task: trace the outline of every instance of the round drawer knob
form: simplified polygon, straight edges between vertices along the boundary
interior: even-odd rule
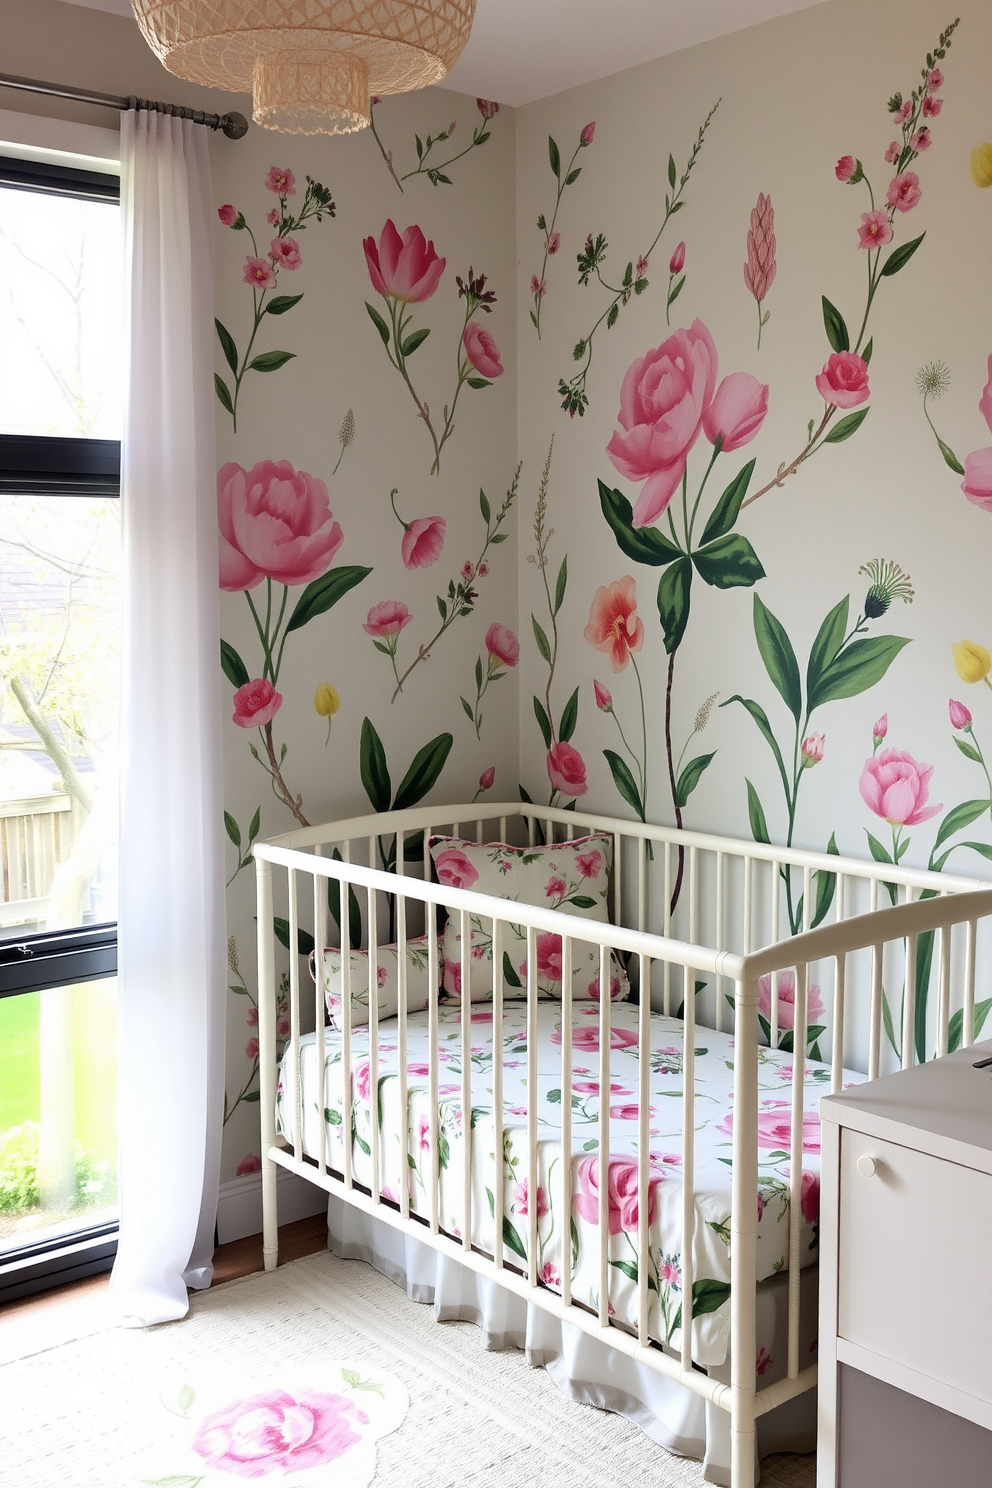
[[[875,1175],[877,1171],[877,1164],[875,1159],[865,1152],[857,1160],[856,1166],[858,1171],[862,1176],[871,1177]]]

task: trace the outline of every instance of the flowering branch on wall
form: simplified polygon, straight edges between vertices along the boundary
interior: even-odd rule
[[[583,416],[589,401],[586,390],[586,383],[592,361],[594,336],[604,321],[608,330],[616,324],[621,309],[628,304],[632,296],[640,296],[649,286],[647,275],[650,258],[671,218],[684,206],[683,194],[703,144],[706,132],[722,100],[717,100],[699,130],[684,171],[679,178],[673,155],[669,155],[668,168],[669,191],[665,198],[665,212],[659,229],[645,252],[627,263],[619,286],[610,285],[603,277],[602,270],[609,244],[604,234],[589,235],[577,259],[579,286],[588,286],[593,277],[609,293],[610,301],[586,335],[573,348],[573,359],[583,365],[569,381],[560,378],[558,388],[562,408],[570,417]]]
[[[396,682],[391,701],[395,702],[408,679],[418,665],[429,658],[433,648],[457,619],[471,614],[479,596],[474,583],[488,575],[489,565],[487,555],[491,546],[505,542],[508,534],[500,530],[508,515],[516,498],[520,472],[519,464],[504,501],[494,515],[484,491],[480,490],[480,509],[486,525],[485,537],[479,557],[475,562],[466,559],[458,582],[449,581],[446,597],[438,594],[436,602],[441,624],[429,641],[420,645],[416,656],[401,674],[398,667],[397,650],[399,635],[413,618],[406,605],[397,600],[386,600],[373,607],[363,628],[372,636],[377,649],[390,656]],[[420,519],[426,521],[437,521],[441,519]],[[407,567],[418,566],[408,562]]]
[[[770,311],[763,311],[763,303],[774,281],[777,269],[776,258],[776,242],[774,234],[774,210],[769,196],[759,192],[757,203],[750,216],[750,225],[747,237],[747,260],[743,269],[745,285],[756,301],[758,317],[757,348],[760,352],[762,331],[770,316]]]
[[[580,151],[592,144],[595,132],[595,120],[584,126],[570,161],[563,172],[559,148],[553,137],[549,135],[548,144],[550,166],[557,182],[556,203],[549,223],[544,213],[539,214],[537,225],[544,238],[544,255],[540,274],[531,275],[530,287],[533,304],[530,317],[540,339],[542,306],[547,287],[546,279],[548,258],[557,254],[560,247],[560,235],[556,225],[564,190],[575,183],[581,173],[581,167],[576,167],[575,163]]]
[[[280,271],[296,271],[302,262],[299,245],[291,234],[303,231],[311,218],[321,223],[324,215],[334,218],[336,210],[330,191],[307,175],[303,202],[298,213],[290,211],[287,198],[296,195],[295,176],[291,170],[271,167],[265,181],[266,187],[277,195],[278,207],[270,210],[265,221],[275,233],[266,256],[260,255],[256,238],[243,213],[228,203],[217,209],[221,222],[230,229],[248,231],[253,252],[246,260],[243,277],[253,292],[253,324],[244,354],[239,353],[235,339],[219,319],[215,319],[215,327],[225,359],[233,377],[233,392],[223,377],[215,373],[215,390],[220,403],[232,416],[235,432],[237,428],[237,412],[243,379],[248,371],[269,372],[277,370],[295,357],[296,353],[280,350],[266,351],[252,358],[255,341],[265,316],[282,316],[301,302],[303,294],[267,296],[277,287]]]
[[[527,561],[537,567],[541,575],[548,617],[548,632],[532,612],[532,628],[537,648],[548,669],[543,701],[535,694],[533,698],[533,708],[547,754],[546,766],[551,786],[549,804],[558,805],[562,796],[573,807],[576,798],[587,791],[586,768],[580,752],[570,743],[577,726],[579,713],[579,688],[575,689],[568,700],[557,723],[552,694],[559,653],[558,617],[564,603],[568,580],[567,552],[558,569],[553,597],[549,581],[549,545],[555,530],[547,524],[548,494],[553,445],[552,438],[540,481],[533,528],[536,548]],[[532,798],[520,787],[521,798],[528,801]]]
[[[520,652],[519,642],[513,631],[495,622],[488,627],[485,638],[487,661],[484,669],[481,655],[477,657],[475,672],[476,696],[474,706],[464,697],[459,697],[462,707],[475,729],[477,739],[481,737],[482,718],[481,703],[490,685],[506,676],[507,672],[518,665]]]
[[[228,967],[237,982],[229,984],[229,992],[248,1001],[247,1015],[248,1037],[245,1047],[245,1056],[251,1062],[249,1072],[233,1102],[225,1090],[223,1124],[226,1125],[241,1104],[256,1104],[260,1100],[257,1084],[259,1071],[258,1010],[257,1000],[248,987],[240,968],[236,940],[232,935],[228,940]],[[277,1053],[281,1055],[283,1044],[289,1033],[288,1009],[289,997],[289,976],[284,973],[281,978],[276,1007],[276,1027]],[[258,1171],[253,1165],[244,1171]]]
[[[908,637],[867,635],[869,624],[885,615],[896,599],[911,604],[914,592],[906,574],[893,562],[876,560],[860,569],[871,581],[856,623],[849,628],[850,597],[846,596],[823,619],[807,660],[804,687],[795,650],[783,625],[755,594],[753,604],[754,633],[763,666],[794,720],[790,745],[781,746],[763,706],[736,693],[719,706],[739,704],[746,709],[772,753],[781,782],[787,815],[786,846],[793,845],[801,787],[808,772],[822,762],[825,752],[825,734],[811,730],[813,714],[827,703],[860,695],[881,681],[898,654],[909,642]],[[835,875],[819,872],[815,876],[815,905],[809,907],[810,926],[815,928],[828,912],[834,896]],[[754,784],[746,779],[748,813],[754,840],[770,844],[766,813]],[[785,864],[780,871],[785,889],[791,934],[796,934],[804,927],[804,898],[794,899],[791,867]],[[838,851],[832,834],[826,851]]]
[[[239,728],[259,730],[261,750],[252,742],[249,751],[270,777],[273,793],[301,825],[310,825],[303,814],[302,797],[289,789],[282,771],[288,748],[284,742],[277,752],[272,723],[284,700],[277,687],[288,636],[331,608],[373,570],[357,566],[334,568],[329,567],[343,541],[342,529],[330,510],[327,488],[322,481],[284,461],[262,461],[248,470],[231,461],[218,471],[218,508],[220,531],[220,587],[227,592],[243,592],[255,627],[262,655],[261,674],[253,677],[237,651],[226,640],[221,642],[221,668],[235,688],[233,721]],[[287,615],[290,588],[303,584],[305,588]],[[257,589],[264,595],[264,602],[252,598]]]
[[[855,433],[867,417],[870,393],[868,369],[873,349],[873,339],[865,340],[874,299],[882,283],[903,270],[923,243],[925,232],[896,246],[882,259],[883,248],[893,242],[896,220],[915,209],[922,197],[918,174],[909,168],[931,145],[930,121],[938,116],[944,103],[935,93],[945,80],[936,63],[944,58],[958,23],[957,19],[942,32],[936,48],[928,54],[919,85],[905,101],[899,92],[888,101],[888,109],[901,129],[901,139],[892,141],[885,153],[885,162],[896,170],[885,192],[885,206],[876,205],[875,193],[861,160],[848,155],[840,157],[834,170],[837,180],[854,188],[863,184],[869,195],[870,211],[861,214],[857,247],[866,253],[867,283],[864,307],[857,335],[853,339],[843,315],[824,295],[821,299],[824,328],[832,352],[814,382],[825,403],[821,417],[809,420],[805,443],[796,458],[780,464],[774,478],[747,497],[746,506],[781,484],[826,445],[843,442]]]
[[[249,866],[252,860],[252,848],[260,829],[260,806],[253,815],[249,828],[247,842],[243,841],[241,829],[235,818],[225,810],[223,814],[226,834],[236,849],[238,861],[234,872],[227,881],[225,887],[229,887],[234,880],[243,869]]]
[[[950,375],[945,363],[937,361],[924,366],[917,375],[917,385],[922,395],[924,413],[944,461],[953,472],[964,477],[961,488],[969,502],[986,511],[992,511],[992,447],[984,447],[973,451],[966,456],[963,464],[937,431],[928,407],[929,400],[936,400],[943,396],[949,386]],[[987,380],[977,407],[992,433],[992,355],[988,357]]]
[[[477,390],[488,387],[504,371],[498,348],[491,334],[474,319],[478,311],[489,314],[496,299],[494,291],[485,289],[486,275],[475,276],[470,266],[466,280],[456,275],[457,295],[465,300],[464,318],[456,355],[456,387],[450,403],[444,405],[439,434],[432,419],[429,404],[416,392],[407,363],[431,333],[429,326],[411,330],[412,313],[408,306],[428,301],[435,294],[446,264],[416,224],[406,228],[401,237],[393,222],[387,219],[377,244],[372,236],[364,240],[364,251],[373,288],[386,300],[389,322],[367,301],[366,310],[379,333],[391,364],[401,374],[433,443],[434,455],[431,474],[439,472],[441,451],[454,430],[455,408],[464,385]]]
[[[424,141],[416,133],[414,137],[418,163],[415,168],[400,175],[395,167],[393,154],[383,143],[376,124],[375,108],[382,100],[374,96],[370,100],[370,129],[390,174],[401,191],[405,181],[424,175],[434,186],[453,183],[445,171],[491,138],[491,122],[499,112],[499,103],[477,98],[476,103],[483,120],[475,127],[469,145],[441,161],[434,153],[438,146],[445,144],[455,132],[457,121],[453,121],[436,136],[427,135]]]
[[[642,649],[645,625],[637,614],[635,580],[626,576],[616,582],[597,588],[583,635],[587,642],[609,657],[612,672],[617,675],[631,665],[637,681],[640,708],[641,748],[639,753],[632,748],[617,714],[611,692],[598,681],[594,682],[594,694],[597,707],[612,717],[617,726],[622,744],[632,761],[637,772],[636,780],[623,756],[609,749],[603,751],[616,787],[623,799],[632,806],[641,820],[646,821],[648,787],[646,714],[642,681],[634,653]]]

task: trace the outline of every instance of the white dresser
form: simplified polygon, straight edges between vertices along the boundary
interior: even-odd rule
[[[992,1483],[992,1043],[985,1043],[823,1100],[820,1249],[818,1488],[989,1488]]]

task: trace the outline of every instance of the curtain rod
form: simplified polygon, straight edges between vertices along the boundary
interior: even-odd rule
[[[116,109],[120,111],[146,110],[190,120],[215,130],[220,130],[230,139],[241,139],[248,131],[248,121],[239,112],[231,112],[221,115],[178,105],[141,99],[133,95],[119,96],[61,85],[0,73],[0,86]]]

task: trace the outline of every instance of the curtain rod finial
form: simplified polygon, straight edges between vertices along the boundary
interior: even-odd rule
[[[224,115],[221,121],[221,127],[225,136],[233,140],[241,139],[247,134],[249,127],[248,121],[241,113],[231,112]]]

